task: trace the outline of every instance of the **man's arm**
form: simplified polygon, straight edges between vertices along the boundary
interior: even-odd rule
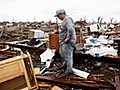
[[[70,18],[66,18],[66,21],[64,22],[66,22],[67,34],[64,42],[67,43],[69,40],[73,30],[74,30],[74,23],[72,19]]]

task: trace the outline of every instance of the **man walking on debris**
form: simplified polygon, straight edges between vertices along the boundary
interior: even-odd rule
[[[65,10],[63,9],[58,9],[56,12],[55,18],[56,17],[57,17],[64,22],[61,23],[59,34],[59,41],[60,45],[59,52],[63,61],[63,63],[61,67],[62,68],[66,66],[66,68],[65,73],[61,74],[60,77],[64,77],[65,76],[73,73],[72,69],[73,65],[73,50],[75,46],[76,42],[76,34],[74,26],[74,23],[71,17],[67,16]]]

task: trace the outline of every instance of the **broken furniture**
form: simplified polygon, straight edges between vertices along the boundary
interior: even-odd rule
[[[37,90],[38,86],[37,82],[33,68],[32,62],[31,59],[30,55],[27,51],[27,54],[21,53],[21,55],[15,56],[11,58],[10,58],[0,61],[0,90],[16,90],[20,89],[24,87],[28,87],[29,90],[31,89],[35,89],[36,88]]]

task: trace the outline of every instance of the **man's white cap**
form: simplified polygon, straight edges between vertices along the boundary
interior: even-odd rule
[[[58,14],[63,13],[65,13],[65,10],[63,9],[58,9],[56,12],[55,18],[56,17],[58,16]]]

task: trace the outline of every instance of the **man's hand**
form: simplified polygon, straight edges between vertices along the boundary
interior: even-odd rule
[[[68,40],[67,37],[64,41],[65,45],[68,41]]]

